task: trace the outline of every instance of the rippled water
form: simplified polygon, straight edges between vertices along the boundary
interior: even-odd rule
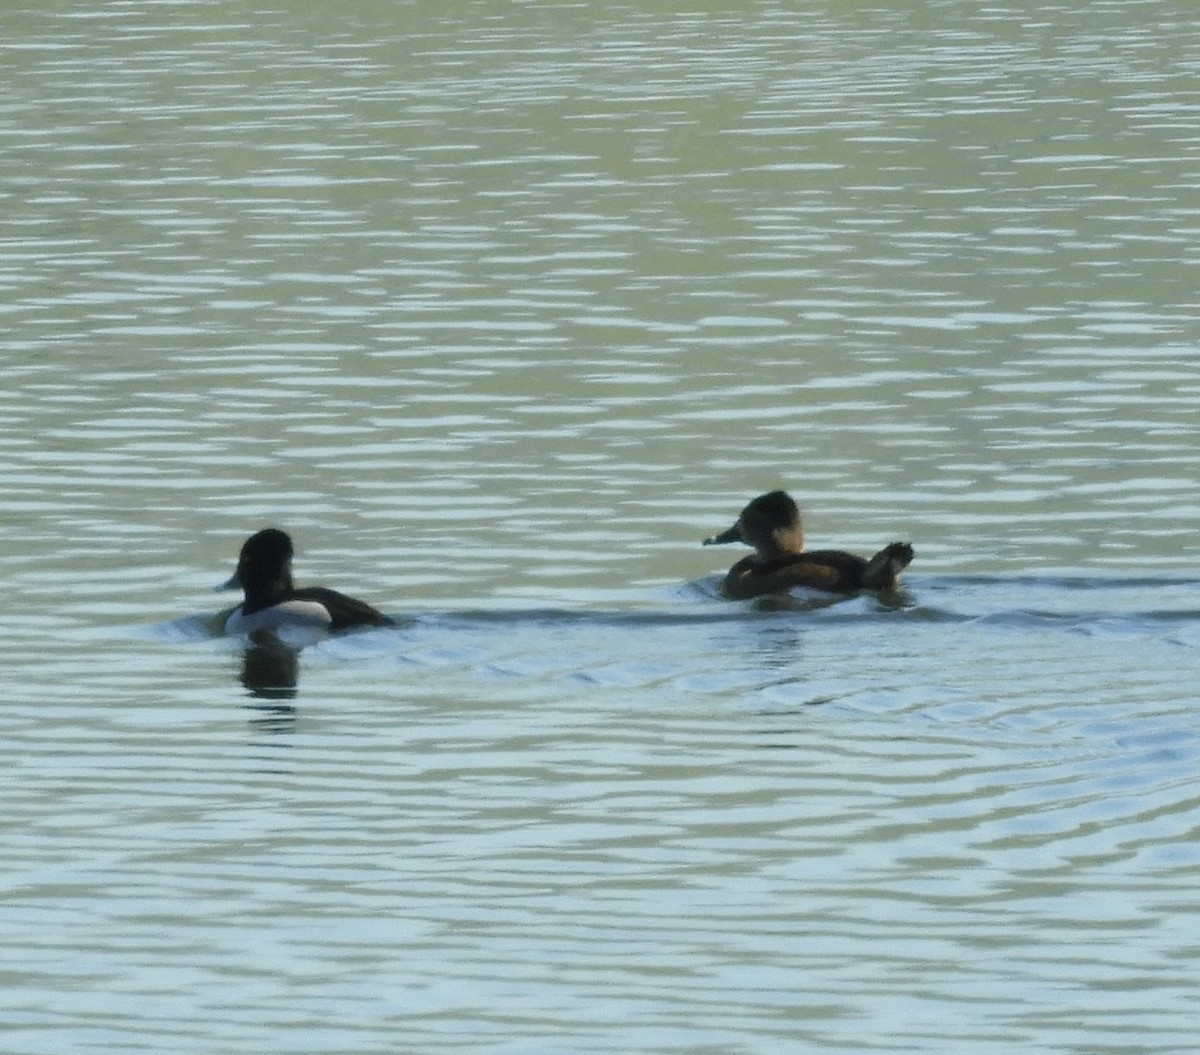
[[[0,564],[9,597],[0,659],[5,793],[0,1019],[6,1052],[773,1052],[1191,1052],[1197,1018],[1198,655],[1196,254],[1200,28],[1166,0],[1040,6],[947,2],[897,10],[834,3],[660,12],[603,4],[237,4],[133,2],[20,8],[5,16],[0,114]],[[771,609],[722,602],[714,587],[735,553],[698,547],[757,492],[780,485],[802,501],[811,544],[860,550],[911,537],[918,552],[897,605],[865,597]],[[287,650],[249,649],[208,629],[241,540],[268,522],[296,535],[298,577],[362,595],[403,625]]]

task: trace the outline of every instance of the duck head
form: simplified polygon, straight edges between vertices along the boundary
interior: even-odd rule
[[[288,533],[276,528],[266,528],[252,535],[242,546],[236,571],[228,581],[217,589],[243,589],[248,596],[277,595],[292,589],[291,563],[294,552],[292,541]]]
[[[704,540],[704,545],[716,545],[739,542],[752,546],[762,558],[773,558],[802,552],[804,543],[800,512],[794,500],[784,491],[774,491],[759,496],[746,505],[733,525],[723,533]]]

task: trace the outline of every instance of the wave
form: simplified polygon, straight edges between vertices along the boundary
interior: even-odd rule
[[[1169,631],[1200,627],[1200,579],[1150,576],[1127,577],[1068,575],[994,575],[970,574],[913,577],[893,595],[860,594],[846,597],[808,592],[781,598],[761,598],[751,602],[728,602],[719,596],[716,575],[672,587],[647,590],[643,595],[626,599],[622,608],[588,607],[579,603],[536,606],[495,605],[444,611],[393,612],[398,624],[396,629],[367,631],[370,640],[381,642],[418,631],[431,632],[580,629],[644,631],[655,628],[697,627],[780,621],[816,630],[853,623],[910,624],[963,624],[996,629],[1156,635]],[[214,613],[201,613],[153,625],[148,632],[167,640],[200,640],[221,636]]]

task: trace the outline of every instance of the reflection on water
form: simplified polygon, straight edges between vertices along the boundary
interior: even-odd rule
[[[1178,4],[994,5],[745,7],[669,10],[549,3],[276,5],[40,5],[6,15],[0,127],[0,416],[4,829],[0,1026],[11,1051],[394,1050],[398,1034],[421,1052],[1191,1051],[1195,1038],[1196,682],[1200,625],[1196,561],[1195,88],[1200,29]],[[881,538],[911,538],[919,552],[900,597],[732,606],[714,595],[725,562],[697,544],[715,518],[780,485],[801,500],[810,544],[866,551]],[[269,523],[297,536],[297,579],[379,599],[405,626],[307,643],[213,637],[203,614],[213,576],[248,533]]]
[[[244,648],[241,676],[241,684],[255,696],[264,700],[290,700],[295,698],[299,666],[299,649],[282,641],[271,631],[258,631],[251,635]]]

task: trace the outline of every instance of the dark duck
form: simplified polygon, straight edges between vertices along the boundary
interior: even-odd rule
[[[393,620],[362,601],[325,587],[296,587],[292,580],[291,566],[294,550],[290,535],[276,528],[267,528],[251,536],[241,548],[236,572],[221,588],[228,589],[241,588],[244,592],[244,602],[225,616],[223,627],[225,633],[238,635],[290,626],[324,629],[333,632],[364,627],[395,625]]]
[[[785,491],[774,491],[755,498],[743,509],[734,525],[721,534],[704,540],[704,546],[740,542],[752,546],[756,552],[738,561],[727,574],[722,584],[722,591],[729,599],[746,599],[771,594],[782,594],[799,587],[846,594],[863,590],[890,591],[896,588],[900,573],[914,558],[913,546],[905,542],[892,542],[869,559],[839,550],[805,550],[800,513],[795,501]]]

